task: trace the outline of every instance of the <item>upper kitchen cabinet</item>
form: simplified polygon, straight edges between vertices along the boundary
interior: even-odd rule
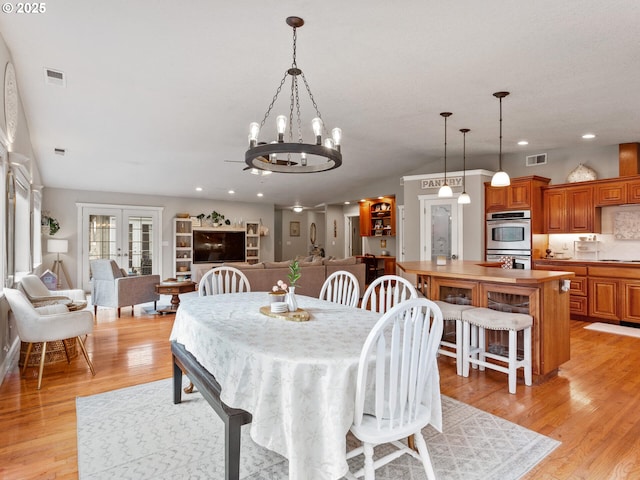
[[[599,233],[601,228],[600,213],[600,208],[596,208],[594,200],[594,188],[592,184],[586,185],[580,184],[573,186],[566,185],[552,186],[543,188],[544,219],[545,233]]]
[[[532,228],[533,233],[542,233],[543,225],[543,212],[542,187],[548,185],[550,181],[548,178],[535,176],[512,178],[511,183],[508,187],[492,187],[489,182],[485,183],[485,213],[504,211],[521,210],[531,210]]]
[[[390,196],[388,197],[382,197],[375,199],[368,199],[360,202],[360,232],[361,236],[395,236],[395,197]]]
[[[634,176],[632,177],[622,177],[614,179],[604,180],[594,182],[595,190],[595,206],[608,206],[630,204],[640,203],[640,178]]]

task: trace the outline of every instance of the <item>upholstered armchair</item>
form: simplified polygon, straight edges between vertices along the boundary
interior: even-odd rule
[[[87,305],[85,292],[81,289],[53,290],[49,290],[44,283],[37,275],[30,274],[23,277],[20,281],[19,288],[26,296],[35,307],[60,303],[66,305],[73,305],[73,309],[82,309]]]
[[[20,340],[29,344],[28,345],[22,370],[23,375],[27,367],[34,343],[42,343],[37,387],[40,391],[47,347],[47,343],[69,339],[77,341],[93,375],[95,375],[95,370],[84,344],[83,337],[93,332],[93,317],[90,311],[77,311],[69,312],[66,306],[59,304],[53,304],[36,308],[20,290],[4,288],[4,294],[10,306]],[[65,352],[70,363],[66,345],[65,345]]]
[[[154,310],[159,296],[155,290],[155,285],[160,284],[160,275],[126,276],[114,261],[106,259],[91,260],[91,272],[92,276],[91,299],[96,315],[98,306],[117,308],[117,316],[120,317],[122,306],[132,306],[143,303],[154,302]]]

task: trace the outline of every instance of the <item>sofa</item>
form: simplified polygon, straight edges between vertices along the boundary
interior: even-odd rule
[[[347,271],[355,275],[358,281],[360,289],[360,296],[364,294],[366,269],[364,263],[360,263],[354,256],[343,259],[318,259],[311,261],[299,261],[301,276],[296,286],[296,294],[319,297],[321,289],[327,277],[333,273],[340,270]],[[234,262],[230,262],[223,264],[235,267],[242,271],[248,279],[252,292],[261,291],[269,292],[279,279],[288,284],[287,277],[291,260],[281,262],[264,262],[253,264]],[[207,269],[213,268],[210,263],[199,267],[195,265],[195,274],[194,281],[198,282]]]

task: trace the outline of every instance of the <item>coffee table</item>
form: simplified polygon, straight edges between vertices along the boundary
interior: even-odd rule
[[[166,307],[162,307],[156,310],[158,313],[165,314],[176,313],[180,303],[179,294],[180,294],[196,291],[196,283],[189,281],[180,282],[176,281],[177,282],[164,282],[155,285],[155,289],[156,293],[166,295],[172,295],[171,305]]]

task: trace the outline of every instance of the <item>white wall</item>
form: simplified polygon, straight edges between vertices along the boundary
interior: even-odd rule
[[[188,213],[193,216],[203,213],[208,214],[215,209],[232,221],[262,220],[264,225],[268,227],[270,234],[261,238],[261,247],[260,252],[261,260],[272,261],[274,257],[274,208],[272,204],[232,202],[204,199],[170,197],[77,190],[46,188],[43,194],[43,210],[49,211],[51,215],[59,220],[61,227],[55,238],[64,238],[69,240],[69,253],[65,255],[64,262],[74,285],[78,285],[77,272],[77,262],[79,261],[78,238],[77,211],[76,202],[108,204],[164,207],[161,240],[167,244],[162,247],[162,279],[173,276],[172,266],[173,246],[173,220],[177,213]],[[54,255],[43,252],[43,269],[50,268],[54,260]]]

